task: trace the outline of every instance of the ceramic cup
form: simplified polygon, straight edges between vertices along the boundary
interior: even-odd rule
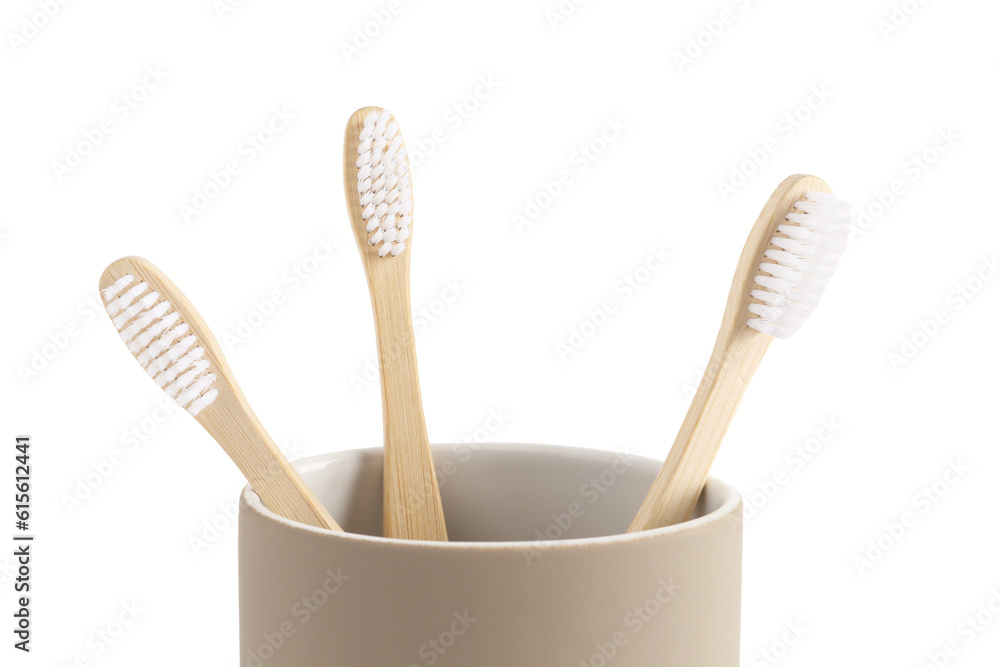
[[[739,665],[742,529],[742,502],[735,488],[712,478],[706,486],[693,520],[675,526],[634,534],[625,533],[660,467],[660,461],[611,452],[566,447],[504,444],[476,445],[435,445],[434,455],[450,541],[446,544],[381,538],[382,456],[380,448],[345,451],[308,458],[295,464],[309,486],[347,532],[323,531],[272,514],[247,487],[240,497],[239,552],[241,663],[242,667],[735,667]]]

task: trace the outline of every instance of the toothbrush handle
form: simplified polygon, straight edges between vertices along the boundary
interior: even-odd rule
[[[220,445],[241,471],[261,500],[270,510],[284,517],[314,526],[338,531],[343,530],[315,496],[267,433],[237,388],[225,384],[215,402],[195,417]]]
[[[429,445],[419,384],[410,301],[407,258],[401,257],[384,263],[369,277],[377,336],[384,422],[384,452],[383,527],[385,536],[403,539],[446,541],[447,536],[441,499]]]
[[[744,326],[727,336],[721,336],[670,452],[630,527],[629,532],[648,530],[679,523],[691,517],[722,441],[750,381],[773,338]]]

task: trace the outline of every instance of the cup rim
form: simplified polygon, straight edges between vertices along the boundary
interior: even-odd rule
[[[735,487],[715,477],[710,477],[706,483],[724,498],[721,506],[707,514],[678,524],[634,533],[622,533],[593,537],[550,540],[482,541],[447,542],[393,538],[339,531],[312,526],[278,515],[266,507],[247,483],[241,492],[240,498],[247,508],[263,518],[290,528],[314,533],[328,538],[403,548],[458,550],[484,550],[495,551],[537,549],[549,550],[578,548],[584,546],[611,545],[663,538],[703,528],[723,521],[742,505],[742,498]],[[575,452],[582,454],[615,454],[613,450],[562,445],[519,443],[481,443],[478,450],[508,453],[516,451],[544,454]],[[360,457],[381,454],[382,447],[368,447],[333,451],[309,456],[290,462],[297,470],[339,457]],[[447,447],[456,447],[458,443],[431,444],[434,453]],[[633,458],[648,461],[660,466],[662,462],[650,457],[629,454]]]

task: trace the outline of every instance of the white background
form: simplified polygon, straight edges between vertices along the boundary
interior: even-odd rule
[[[34,652],[27,657],[10,649],[11,557],[2,556],[4,664],[174,665],[234,665],[237,660],[236,529],[230,525],[205,548],[191,546],[209,521],[224,526],[243,482],[237,470],[191,417],[157,410],[163,395],[127,355],[95,298],[98,276],[109,262],[128,253],[149,257],[182,287],[220,337],[233,333],[275,289],[285,300],[247,338],[227,347],[231,364],[263,423],[296,456],[381,443],[378,388],[357,385],[375,356],[369,297],[343,206],[341,162],[343,126],[356,107],[377,103],[396,114],[415,159],[414,308],[428,308],[418,333],[421,380],[431,441],[484,437],[491,410],[505,415],[489,440],[580,445],[664,457],[712,346],[738,255],[756,215],[777,183],[791,173],[814,173],[865,212],[822,305],[798,335],[772,345],[727,437],[713,473],[739,487],[747,502],[742,662],[746,665],[924,664],[955,641],[954,665],[993,665],[1000,650],[1000,613],[977,632],[964,623],[1000,594],[1000,545],[996,520],[999,280],[988,263],[1000,249],[995,203],[998,99],[995,3],[839,2],[587,2],[556,22],[556,2],[405,1],[357,54],[343,51],[388,0],[354,3],[246,1],[226,12],[210,0],[153,4],[105,0],[61,5],[49,20],[33,0],[10,0],[1,17],[0,270],[4,310],[2,489],[11,490],[14,434],[34,436]],[[201,213],[185,220],[181,211],[230,159],[242,169]],[[240,144],[266,127],[276,108],[295,116],[251,161]],[[606,298],[617,308],[571,355],[558,351]],[[94,638],[132,602],[143,610],[110,648]],[[554,200],[538,196],[565,169],[572,181]],[[781,643],[788,622],[809,628],[793,647]],[[659,270],[642,272],[652,248],[671,255]],[[91,151],[84,144],[106,118],[111,129]],[[545,204],[528,225],[515,224],[530,202]],[[89,153],[69,173],[57,166],[76,150]],[[802,464],[793,451],[813,439],[817,454]],[[886,532],[908,512],[915,518],[897,539]],[[628,274],[646,279],[639,290],[615,290]],[[621,128],[609,144],[597,139],[609,122]],[[2,510],[1,536],[13,531],[12,511]],[[438,302],[449,284],[460,285],[452,304]],[[968,471],[942,482],[952,463]],[[916,497],[938,483],[933,503]],[[579,151],[594,140],[593,160]]]

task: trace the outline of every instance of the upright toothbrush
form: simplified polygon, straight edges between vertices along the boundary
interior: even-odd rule
[[[772,194],[755,223],[741,255],[711,359],[666,460],[628,532],[648,530],[685,521],[692,515],[716,454],[750,380],[773,338],[787,338],[797,331],[818,302],[846,244],[851,214],[850,205],[833,196],[827,183],[814,176],[794,175],[784,180]]]
[[[345,128],[344,173],[347,208],[366,274],[373,307],[381,381],[384,430],[384,491],[383,522],[385,537],[419,540],[447,541],[447,536],[439,489],[429,446],[419,385],[410,300],[410,255],[406,245],[412,220],[412,196],[408,158],[397,123],[389,112],[377,107],[364,107],[353,114]]]
[[[279,515],[317,527],[342,530],[286,459],[261,425],[237,384],[216,340],[202,318],[179,289],[151,263],[139,257],[126,257],[111,264],[100,278],[100,289],[108,314],[130,352],[160,387],[206,429],[235,463],[266,506]]]

